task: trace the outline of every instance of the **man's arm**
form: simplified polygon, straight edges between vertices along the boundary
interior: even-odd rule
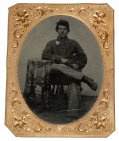
[[[78,43],[76,41],[76,47],[75,45],[76,49],[76,55],[78,58],[77,62],[75,63],[77,64],[79,68],[77,69],[83,69],[87,63],[87,57],[84,51]]]
[[[42,59],[47,60],[53,60],[57,63],[59,63],[62,57],[62,56],[55,54],[54,55],[53,48],[51,40],[50,42],[48,42],[45,48],[42,53]]]

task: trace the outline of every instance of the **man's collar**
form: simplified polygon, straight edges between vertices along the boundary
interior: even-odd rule
[[[62,38],[58,36],[57,39],[57,41],[61,41],[64,40],[69,39],[67,36]]]

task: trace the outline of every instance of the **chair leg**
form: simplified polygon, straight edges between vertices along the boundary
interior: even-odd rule
[[[57,95],[59,95],[59,85],[57,85],[56,94]]]

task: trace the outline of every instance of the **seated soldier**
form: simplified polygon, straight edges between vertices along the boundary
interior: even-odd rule
[[[43,51],[42,55],[42,59],[47,60],[52,60],[55,62],[51,65],[50,69],[51,73],[53,71],[59,71],[64,74],[75,79],[85,83],[93,90],[96,91],[97,87],[97,84],[90,78],[86,76],[82,73],[82,69],[84,68],[87,63],[87,59],[86,55],[84,51],[81,47],[78,42],[72,39],[69,39],[68,36],[67,36],[70,30],[68,21],[61,19],[56,25],[56,31],[58,34],[58,35],[57,39],[49,41]],[[76,84],[72,82],[71,86],[70,87],[70,91],[71,93],[74,88],[77,90],[77,84]],[[78,97],[78,90],[77,93],[77,97],[75,98],[73,98],[75,104],[75,99],[77,102]],[[73,108],[79,108],[79,106],[77,106]]]

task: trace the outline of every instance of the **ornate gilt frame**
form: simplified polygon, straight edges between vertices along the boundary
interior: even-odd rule
[[[7,77],[6,100],[6,106],[5,125],[12,131],[15,136],[28,137],[106,137],[110,135],[115,129],[115,119],[114,100],[115,96],[114,95],[114,12],[112,8],[107,4],[17,4],[9,8],[8,34],[8,42],[7,65]],[[88,26],[95,36],[99,44],[102,53],[104,65],[104,75],[102,87],[98,98],[95,104],[91,110],[84,117],[77,121],[73,123],[62,125],[57,125],[48,123],[40,119],[35,115],[31,111],[28,107],[23,98],[19,87],[17,73],[17,69],[18,59],[22,45],[26,37],[30,31],[37,23],[46,18],[55,15],[66,15],[74,17],[80,20]]]

